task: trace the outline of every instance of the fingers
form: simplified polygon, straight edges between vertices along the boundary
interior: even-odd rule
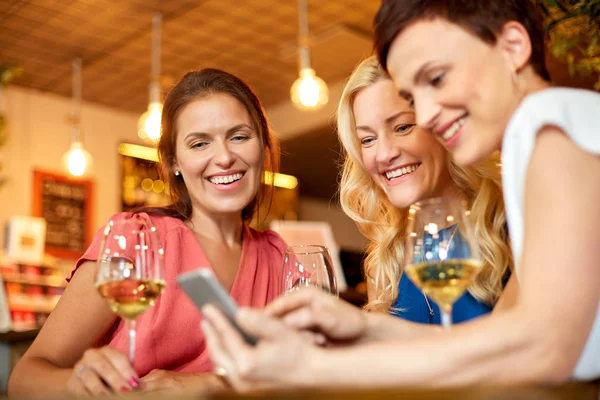
[[[157,369],[153,369],[141,379],[146,382],[154,381],[160,379],[164,377],[164,370]]]
[[[315,290],[305,289],[291,295],[285,296],[282,300],[290,299],[289,301],[273,302],[272,306],[269,310],[269,314],[281,319],[285,324],[298,330],[317,328],[321,330],[328,330],[332,322],[339,318],[334,311],[334,310],[344,306],[335,298],[319,290]]]
[[[222,368],[230,375],[235,373],[234,363],[233,362],[223,342],[227,340],[222,336],[221,331],[234,330],[230,327],[223,328],[223,324],[227,324],[230,322],[220,320],[220,317],[224,319],[217,310],[212,307],[207,306],[202,309],[204,318],[201,325],[209,351],[210,357],[216,367]],[[216,327],[218,324],[219,328]]]
[[[228,386],[234,389],[238,392],[244,392],[245,384],[240,379],[238,375],[238,370],[235,364],[235,360],[226,350],[221,339],[220,335],[211,322],[210,317],[210,311],[208,312],[209,317],[205,317],[201,324],[201,325],[205,338],[210,357],[216,369],[220,369],[223,373],[218,376]]]
[[[155,391],[159,389],[161,381],[164,377],[163,371],[155,369],[149,372],[148,374],[141,378],[141,380],[144,384],[144,391]]]
[[[317,310],[306,308],[300,308],[289,313],[282,317],[282,321],[288,326],[298,330],[315,329],[324,330],[325,327],[320,324],[321,321],[327,321],[327,315],[322,314],[327,313],[326,309],[321,309]]]
[[[106,358],[109,360],[113,367],[112,371],[117,372],[117,375],[110,376],[114,379],[114,384],[119,384],[121,388],[127,385],[132,389],[140,389],[140,379],[130,362],[127,356],[116,349],[109,347],[103,347],[102,350]]]
[[[67,392],[77,397],[91,397],[91,395],[86,389],[84,385],[80,379],[73,373],[67,381]]]
[[[288,327],[277,319],[267,315],[263,312],[249,309],[239,309],[237,316],[237,321],[241,328],[248,333],[257,336],[260,341],[254,346],[247,345],[240,334],[235,330],[225,316],[214,307],[206,306],[202,309],[204,317],[202,326],[211,358],[215,366],[225,369],[227,382],[238,392],[245,392],[274,387],[288,381],[288,372],[293,370],[299,354],[303,356],[307,353],[306,349],[313,348],[312,344],[321,340],[317,336],[308,332],[304,334],[308,340],[302,338],[302,334]]]
[[[321,333],[308,330],[304,330],[300,331],[301,336],[306,340],[318,346],[326,346],[328,343],[326,336]]]
[[[83,356],[74,369],[75,376],[81,381],[87,392],[93,395],[102,395],[111,392],[126,392],[140,387],[140,382],[138,377],[125,355],[116,349],[108,347],[104,347],[100,349],[90,349],[85,352]]]
[[[272,354],[259,351],[262,341],[255,346],[248,345],[239,333],[230,323],[222,313],[212,306],[204,306],[203,313],[205,318],[202,325],[214,365],[225,369],[227,381],[238,391],[246,391],[258,387],[259,383],[255,382],[257,369],[260,370],[261,359],[272,359]],[[273,336],[282,338],[285,334],[277,334],[283,330],[289,330],[285,325],[261,312],[248,309],[239,309],[238,314],[238,322],[243,330],[266,341],[273,340]],[[266,365],[273,365],[268,361]]]
[[[331,297],[320,290],[313,288],[304,288],[306,289],[299,290],[287,295],[279,297],[265,307],[264,311],[268,315],[276,317],[280,317],[297,309],[305,307],[310,307],[315,300],[323,297]]]
[[[247,308],[242,308],[238,311],[237,318],[238,323],[243,330],[250,334],[258,337],[259,338],[272,339],[290,332],[289,328],[284,325],[281,321],[268,315],[262,311],[255,310]]]
[[[144,391],[167,391],[180,390],[184,388],[183,384],[176,378],[176,373],[159,369],[154,369],[149,373],[142,378],[142,382],[144,383]]]
[[[274,304],[270,311],[283,322],[287,326],[299,331],[308,330],[321,332],[330,339],[337,340],[343,340],[354,339],[363,333],[366,322],[365,312],[345,302],[320,291],[311,291],[307,290],[298,291],[298,296],[291,295],[284,298],[278,304]],[[320,337],[318,344],[325,344]],[[284,299],[290,298],[289,302]]]
[[[80,369],[84,365],[80,365],[75,368],[79,368],[81,372],[79,372],[77,376],[83,387],[86,393],[92,396],[103,396],[108,395],[111,391],[103,382],[94,370],[88,367],[89,368]]]
[[[246,343],[242,337],[223,314],[223,313],[211,305],[206,305],[202,310],[204,318],[208,321],[218,336],[222,348],[228,355],[242,353],[246,347]]]

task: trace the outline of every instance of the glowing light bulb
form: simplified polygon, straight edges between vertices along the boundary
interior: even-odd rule
[[[72,176],[81,177],[87,174],[91,170],[92,159],[90,153],[85,150],[81,142],[73,142],[69,150],[63,155],[62,161],[65,168]]]
[[[305,68],[300,71],[300,76],[294,83],[291,88],[291,97],[294,104],[301,109],[310,109],[314,110],[319,108],[328,103],[328,89],[326,83],[321,78],[317,77],[314,70],[310,68]]]
[[[142,139],[149,139],[155,142],[160,138],[161,128],[162,104],[158,102],[153,102],[149,104],[148,109],[144,114],[142,114],[138,121],[138,136]]]

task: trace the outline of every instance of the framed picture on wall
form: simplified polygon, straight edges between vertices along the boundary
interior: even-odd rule
[[[45,244],[46,252],[59,258],[77,258],[82,255],[91,242],[93,231],[93,205],[94,185],[91,180],[75,179],[66,176],[39,170],[34,170],[33,207],[32,215],[46,219],[46,233]]]

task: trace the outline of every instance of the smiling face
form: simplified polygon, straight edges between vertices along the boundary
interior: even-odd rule
[[[416,201],[431,197],[441,196],[451,189],[452,181],[447,168],[446,150],[429,133],[415,125],[415,114],[407,101],[399,97],[392,81],[385,79],[377,82],[359,91],[354,100],[353,109],[363,164],[374,181],[382,188],[393,205],[400,208],[406,208]]]
[[[189,193],[194,210],[216,214],[239,214],[252,200],[258,192],[263,164],[262,143],[249,114],[243,105],[229,94],[217,93],[191,102],[183,108],[176,120],[176,158],[173,168],[180,172]]]
[[[513,70],[523,65],[522,59],[527,50],[523,45],[522,29],[516,27],[514,31],[509,29],[500,34],[496,45],[490,45],[456,25],[439,18],[431,20],[421,20],[410,25],[395,38],[389,52],[387,67],[400,95],[414,102],[418,125],[432,131],[437,139],[452,153],[458,165],[469,165],[500,149],[505,128],[521,97],[515,87]]]

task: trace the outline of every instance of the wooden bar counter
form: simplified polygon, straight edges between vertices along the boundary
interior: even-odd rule
[[[599,400],[599,385],[597,381],[586,383],[571,383],[554,388],[528,387],[464,388],[440,390],[414,389],[392,389],[394,388],[364,390],[306,391],[275,392],[249,395],[224,394],[216,395],[164,393],[134,393],[118,396],[101,397],[106,400],[119,399],[135,399],[154,400],[171,399],[194,400],[219,400],[262,399],[273,400],[277,399],[286,400],[381,400],[386,399],[423,400],[454,399],[483,400],[523,400],[527,399],[540,400]],[[19,400],[14,396],[10,398]]]
[[[449,399],[490,400],[511,399],[515,400],[534,399],[564,400],[581,399],[599,400],[599,385],[597,381],[589,383],[572,383],[553,388],[520,387],[500,388],[470,388],[439,390],[415,389],[382,389],[335,391],[312,391],[306,392],[298,391],[287,393],[270,393],[259,396],[223,395],[204,397],[210,399],[229,400],[251,398],[303,400],[307,399],[324,400],[381,400],[385,399],[426,400]]]

